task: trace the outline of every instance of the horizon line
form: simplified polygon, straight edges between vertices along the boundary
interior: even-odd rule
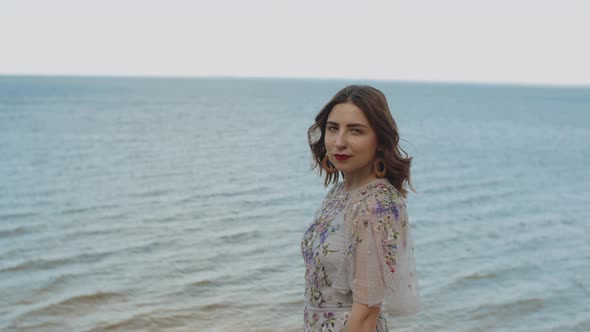
[[[378,78],[356,77],[311,77],[268,75],[185,75],[163,74],[66,74],[44,73],[33,74],[31,73],[0,73],[0,78],[5,77],[45,77],[68,78],[118,78],[165,79],[239,79],[282,80],[337,81],[364,81],[419,84],[470,85],[503,86],[543,87],[582,88],[590,88],[590,83],[582,83],[580,84],[566,83],[531,82],[525,81],[484,81],[462,80],[444,80],[422,79],[390,79]]]

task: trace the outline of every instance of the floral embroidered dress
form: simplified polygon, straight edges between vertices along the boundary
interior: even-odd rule
[[[404,199],[386,178],[374,180],[366,185],[351,191],[344,190],[344,183],[340,182],[332,187],[303,237],[301,248],[306,267],[305,282],[304,332],[330,331],[337,332],[342,330],[350,316],[353,302],[382,307],[375,331],[382,332],[388,331],[387,324],[383,313],[394,315],[414,314],[418,309],[419,305],[418,283],[415,275],[414,250]]]

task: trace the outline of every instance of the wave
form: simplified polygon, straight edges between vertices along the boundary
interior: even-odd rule
[[[164,173],[164,172],[144,174],[137,175],[136,179],[139,180],[151,180],[156,179],[156,180],[164,178],[173,177],[187,177],[192,175],[192,173],[191,172],[183,171],[178,171],[174,172],[170,172]]]
[[[218,302],[216,303],[212,303],[204,305],[200,307],[203,311],[215,311],[221,309],[229,308],[230,307],[229,305],[225,303]]]
[[[497,275],[493,273],[480,273],[476,272],[468,275],[461,278],[463,280],[474,280],[489,279],[493,279],[497,278]]]
[[[142,223],[168,223],[180,220],[182,220],[182,216],[181,216],[177,214],[173,214],[175,215],[171,215],[159,217],[146,217],[142,219]]]
[[[0,272],[16,272],[30,270],[41,270],[50,269],[76,261],[74,256],[69,258],[57,259],[39,259],[26,261],[12,266],[1,268]]]
[[[580,277],[574,277],[573,280],[574,285],[575,285],[584,292],[585,292],[587,296],[590,296],[590,290],[586,286],[583,281]]]
[[[95,293],[78,295],[64,299],[58,302],[49,304],[25,313],[17,317],[8,327],[8,329],[17,331],[22,330],[44,330],[50,326],[54,330],[66,330],[65,325],[62,321],[64,319],[70,319],[88,313],[96,311],[97,306],[98,307],[116,302],[126,301],[126,295],[115,292],[102,292],[100,291]],[[31,322],[38,323],[32,327]]]
[[[475,271],[468,271],[465,273],[447,279],[443,282],[438,283],[435,288],[439,291],[450,291],[461,290],[467,287],[476,286],[478,285],[473,285],[480,281],[484,283],[495,282],[504,282],[512,276],[520,276],[537,271],[538,267],[526,264],[520,264],[518,265],[509,265],[501,266],[496,264],[493,268],[493,272],[491,272],[490,267],[480,266],[480,268]],[[447,264],[454,264],[454,260]]]
[[[190,286],[208,286],[216,282],[213,280],[203,279],[205,280],[201,280],[193,282],[190,283]]]
[[[17,227],[17,228],[5,230],[0,230],[0,239],[5,238],[9,238],[15,236],[22,235],[30,232],[30,230],[24,227]]]
[[[102,292],[100,291],[95,293],[79,295],[67,298],[59,302],[50,304],[26,313],[16,320],[29,319],[34,317],[45,316],[66,315],[71,316],[79,314],[80,312],[91,311],[96,307],[115,302],[126,301],[126,295],[121,293],[113,292]]]
[[[152,189],[154,190],[150,190],[139,192],[134,193],[129,196],[139,198],[160,197],[161,196],[166,197],[173,191],[169,189]]]
[[[198,319],[197,314],[194,309],[189,310],[184,310],[187,312],[170,312],[168,313],[160,311],[139,314],[135,315],[131,318],[112,323],[104,324],[98,324],[100,325],[86,332],[127,331],[135,330],[144,331],[159,331],[179,327],[185,328],[192,323],[194,324]]]
[[[207,199],[224,198],[229,198],[240,197],[248,195],[258,195],[270,193],[269,187],[261,185],[256,187],[247,189],[227,188],[227,190],[220,191],[216,192],[208,192],[205,194],[198,193],[191,198],[191,200]]]
[[[111,210],[116,208],[120,206],[115,204],[114,204],[111,204],[107,205],[97,205],[93,206],[81,207],[65,209],[59,212],[60,215],[67,215],[76,214],[94,211],[101,209]]]
[[[467,197],[455,199],[451,197],[443,203],[450,208],[455,207],[459,207],[467,206],[471,207],[477,204],[481,203],[485,203],[496,199],[509,197],[519,193],[519,189],[511,189],[497,192],[492,192],[478,193],[474,192]]]
[[[100,252],[95,252],[67,257],[52,259],[40,259],[26,260],[14,265],[0,268],[0,273],[13,272],[19,272],[33,270],[43,270],[54,269],[65,265],[81,263],[82,264],[87,265],[98,262],[113,255],[124,255],[140,253],[141,254],[149,250],[154,250],[158,248],[165,247],[167,248],[176,244],[175,240],[159,241],[156,237],[147,242],[134,246],[130,246],[113,250],[108,250]]]
[[[422,191],[423,194],[428,194],[451,193],[456,191],[460,191],[462,192],[468,189],[476,188],[494,186],[506,182],[500,179],[496,180],[490,180],[473,182],[469,182],[459,183],[453,182],[450,184],[443,184],[439,186],[434,186],[430,188],[427,188]]]
[[[67,284],[68,280],[72,278],[73,275],[61,275],[54,279],[44,286],[37,289],[31,294],[25,298],[18,301],[18,304],[25,305],[29,305],[37,303],[49,294],[53,293],[58,289],[66,284]]]
[[[305,300],[302,298],[298,299],[289,301],[283,302],[283,304],[288,305],[303,305],[305,304]]]
[[[120,300],[118,299],[123,299],[127,296],[121,293],[111,292],[99,292],[101,291],[91,294],[80,295],[69,298],[57,304],[59,306],[75,306],[81,304],[98,304],[103,302],[107,302],[115,299]]]
[[[63,330],[63,324],[53,321],[48,321],[40,322],[35,324],[31,324],[30,322],[21,323],[20,321],[17,321],[6,327],[8,331],[35,331],[33,332],[42,331],[59,331]]]
[[[228,241],[231,243],[236,243],[233,241],[239,241],[253,239],[260,238],[260,232],[256,230],[253,230],[249,231],[244,231],[238,232],[231,234],[225,234],[220,236],[219,239],[221,242]]]
[[[17,212],[13,213],[10,213],[0,214],[0,220],[16,219],[20,219],[25,218],[37,216],[37,213],[33,212]]]
[[[487,304],[481,305],[474,309],[471,314],[474,319],[483,319],[491,317],[501,317],[505,318],[509,316],[518,316],[525,312],[533,312],[538,310],[544,306],[544,300],[540,298],[527,298],[498,304]]]
[[[590,331],[590,319],[586,319],[586,320],[580,322],[575,325],[575,331]]]
[[[61,234],[61,238],[65,241],[72,241],[81,238],[92,238],[98,236],[104,235],[119,234],[125,230],[124,228],[120,228],[110,227],[111,228],[96,229],[80,230],[76,230],[72,232],[66,233],[65,232]]]
[[[89,254],[85,254],[62,258],[56,259],[39,259],[29,260],[19,263],[15,265],[2,268],[0,268],[0,273],[7,272],[18,272],[32,270],[42,270],[53,269],[65,265],[72,264],[80,262],[88,263],[97,261],[112,254],[116,252],[116,251],[112,252],[108,252]]]

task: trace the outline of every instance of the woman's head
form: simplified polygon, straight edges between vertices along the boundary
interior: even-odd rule
[[[378,157],[382,158],[385,165],[385,176],[404,196],[407,194],[406,185],[410,185],[410,173],[411,159],[399,145],[399,135],[397,126],[390,112],[385,95],[381,91],[369,86],[351,85],[339,91],[321,110],[315,118],[315,123],[308,129],[308,139],[313,155],[313,168],[318,168],[321,176],[325,170],[325,185],[338,181],[340,172],[346,173],[348,167],[361,167],[369,162],[368,167],[372,169],[373,164]],[[335,172],[329,172],[322,164],[326,156],[333,165],[339,170]],[[342,161],[335,159],[334,154],[353,154],[350,160]],[[350,124],[360,124],[360,126],[343,127]]]

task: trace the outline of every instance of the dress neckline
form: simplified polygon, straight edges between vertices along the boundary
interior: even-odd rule
[[[345,183],[343,180],[340,184],[339,192],[342,194],[351,194],[367,188],[378,183],[381,183],[388,182],[387,178],[377,178],[367,183],[354,189],[348,190],[347,191],[344,187]]]

